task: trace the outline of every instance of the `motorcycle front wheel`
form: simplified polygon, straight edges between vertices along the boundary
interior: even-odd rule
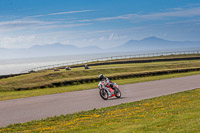
[[[105,91],[102,89],[100,89],[99,94],[100,92],[100,97],[101,95],[102,99],[107,100],[109,96],[107,91]]]
[[[115,96],[118,98],[122,97],[121,96],[121,91],[117,88],[116,87]]]

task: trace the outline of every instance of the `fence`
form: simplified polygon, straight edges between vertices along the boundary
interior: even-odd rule
[[[29,73],[29,72],[42,70],[55,68],[67,66],[82,64],[85,64],[90,62],[99,61],[105,61],[119,59],[124,59],[135,58],[148,57],[163,56],[174,55],[178,55],[195,54],[200,54],[200,50],[196,50],[194,51],[184,51],[168,52],[155,53],[141,54],[129,55],[115,56],[107,57],[92,59],[85,60],[81,60],[65,63],[50,65],[37,67],[26,70],[21,72],[22,73]]]

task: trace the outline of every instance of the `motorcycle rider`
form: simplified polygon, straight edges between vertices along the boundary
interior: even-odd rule
[[[116,93],[117,91],[118,90],[114,87],[114,83],[110,81],[112,80],[109,80],[106,76],[105,78],[103,74],[100,74],[99,76],[100,82],[99,83],[100,85],[103,81],[105,84],[106,85],[107,85],[112,88]]]

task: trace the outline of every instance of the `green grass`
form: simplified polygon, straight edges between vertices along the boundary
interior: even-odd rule
[[[148,72],[150,72],[158,70],[162,71],[163,70],[169,70],[180,69],[198,67],[200,66],[200,60],[187,60],[183,61],[173,61],[163,62],[143,63],[136,63],[107,65],[95,66],[91,66],[89,70],[86,70],[82,68],[74,68],[70,71],[67,71],[63,69],[60,70],[62,71],[55,72],[52,70],[48,70],[30,74],[18,76],[0,80],[0,91],[14,91],[20,88],[30,89],[34,88],[39,88],[42,86],[46,86],[51,85],[51,84],[60,82],[76,80],[90,78],[95,78],[100,74],[102,73],[107,76],[120,75],[131,73]]]
[[[181,54],[183,55],[172,55],[162,56],[146,57],[138,57],[140,56],[133,58],[131,57],[130,59],[130,56],[126,56],[128,57],[124,59],[115,59],[115,56],[111,61],[110,58],[108,58],[109,60],[105,61],[107,62],[114,62],[125,61],[123,62],[128,61],[136,61],[140,60],[138,61],[145,60],[151,60],[164,59],[168,59],[183,58],[189,58],[196,57],[200,57],[200,54],[183,54],[185,55]],[[95,61],[87,63],[87,64],[91,65],[90,64],[100,63],[104,63],[106,62],[104,61],[102,61],[98,60],[100,61]],[[82,65],[86,65],[84,64],[77,64],[79,65],[78,66]],[[73,66],[77,66],[77,65],[73,65]]]
[[[6,100],[13,99],[29,97],[36,96],[52,94],[59,93],[74,91],[84,90],[89,89],[97,88],[98,82],[94,82],[94,83],[81,84],[77,85],[71,85],[60,87],[49,88],[41,89],[28,90],[16,91],[0,92],[0,101],[2,100]],[[152,76],[136,78],[122,79],[117,80],[113,80],[113,82],[115,82],[120,85],[127,84],[143,82],[157,80],[172,78],[179,77],[187,76],[192,75],[196,75],[200,74],[200,71],[196,71],[194,72],[180,73],[164,75],[156,76]]]
[[[90,111],[53,117],[38,121],[32,121],[27,123],[11,125],[4,128],[0,128],[0,132],[63,132],[68,132],[75,133],[80,132],[91,133],[95,132],[99,133],[106,132],[118,132],[122,133],[133,132],[138,132],[142,133],[151,132],[170,132],[168,133],[177,132],[185,132],[196,133],[200,131],[200,89],[192,90],[165,96],[129,103],[116,106],[99,109],[95,109]]]

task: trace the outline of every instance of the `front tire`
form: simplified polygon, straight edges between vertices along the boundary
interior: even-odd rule
[[[114,92],[116,97],[119,98],[121,97],[121,92],[118,88],[114,88],[116,89],[115,92]],[[116,93],[116,91],[117,91],[117,92]]]
[[[109,96],[107,91],[104,91],[102,88],[99,92],[101,97],[103,98],[101,99],[107,100]]]

